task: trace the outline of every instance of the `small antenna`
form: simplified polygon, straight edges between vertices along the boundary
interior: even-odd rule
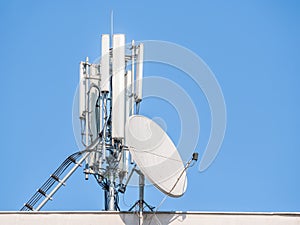
[[[110,26],[110,30],[111,40],[114,32],[113,30],[114,26],[113,28],[114,24],[113,18],[114,20],[113,15],[113,10],[111,10]]]

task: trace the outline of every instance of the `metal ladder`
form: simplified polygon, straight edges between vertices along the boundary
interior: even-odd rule
[[[89,155],[97,145],[100,142],[98,137],[94,142],[83,151],[77,152],[67,157],[64,161],[47,180],[35,193],[29,200],[19,211],[38,211],[50,200],[52,200],[52,196],[57,192],[60,187],[64,185],[68,178],[70,177]],[[62,175],[64,175],[62,179],[61,178]],[[70,166],[73,165],[73,167]]]
[[[38,211],[50,200],[52,200],[52,197],[56,192],[62,185],[66,186],[65,185],[66,180],[71,176],[89,154],[91,152],[87,152],[83,153],[81,152],[77,152],[67,157],[64,161],[47,180],[35,193],[29,200],[28,202],[24,204],[20,211]],[[73,163],[73,166],[69,171],[61,180],[61,176]],[[51,191],[49,194],[47,192]]]

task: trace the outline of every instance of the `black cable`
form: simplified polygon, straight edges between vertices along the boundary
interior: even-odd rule
[[[100,108],[99,99],[101,102],[100,98],[101,100],[101,94],[100,91],[96,102],[95,107],[96,121],[98,121],[101,119],[97,116],[99,116],[99,113],[101,109]],[[98,123],[96,123],[97,134],[98,133],[99,133],[101,128],[100,128]]]
[[[21,209],[21,211],[30,211],[34,210],[34,206],[39,202],[42,197],[47,197],[45,196],[48,190],[57,182],[59,178],[72,163],[76,163],[76,160],[81,156],[82,152],[77,152],[67,157],[63,162],[47,180],[43,184],[34,194]]]
[[[140,108],[140,102],[137,102],[136,105],[136,114],[139,114]]]
[[[115,209],[118,211],[120,211],[119,204],[119,195],[117,191],[115,193]]]

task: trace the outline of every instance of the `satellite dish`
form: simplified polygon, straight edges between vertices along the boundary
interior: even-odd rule
[[[125,130],[127,145],[128,143],[129,150],[134,161],[148,180],[161,191],[171,197],[179,197],[183,195],[186,190],[187,184],[187,179],[184,164],[173,142],[161,127],[149,118],[139,115],[132,115],[127,121]]]

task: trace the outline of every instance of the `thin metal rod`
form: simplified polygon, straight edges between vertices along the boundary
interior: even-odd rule
[[[89,70],[88,57],[86,58],[85,69],[86,73],[85,90],[86,101],[85,106],[85,143],[87,147],[89,144],[89,126],[90,128],[89,119],[89,93],[88,95],[89,89]]]
[[[145,179],[144,175],[140,170],[139,175],[139,225],[142,225],[143,223],[143,214],[144,198],[144,193]]]
[[[127,180],[126,181],[125,186],[127,186],[133,174],[136,169],[136,165],[134,165],[133,169],[131,171]]]
[[[113,9],[111,12],[111,16],[110,21],[111,19],[110,24],[110,28],[111,38],[111,40],[114,32],[113,28],[114,30],[114,23],[113,19],[114,19],[113,13]]]
[[[155,214],[157,212],[162,205],[169,195],[168,194],[170,194],[174,189],[178,183],[184,173],[190,166],[193,161],[197,161],[198,157],[197,155],[197,158],[194,158],[194,153],[193,156],[187,163],[179,176],[177,180],[171,189],[168,193],[167,195],[165,195],[165,196],[156,208]]]
[[[135,96],[135,87],[134,89],[135,85],[135,42],[136,41],[132,40],[132,52],[131,50],[132,55],[131,60],[132,60],[131,69],[131,115],[135,114],[134,113],[134,104],[135,100],[134,102]]]

